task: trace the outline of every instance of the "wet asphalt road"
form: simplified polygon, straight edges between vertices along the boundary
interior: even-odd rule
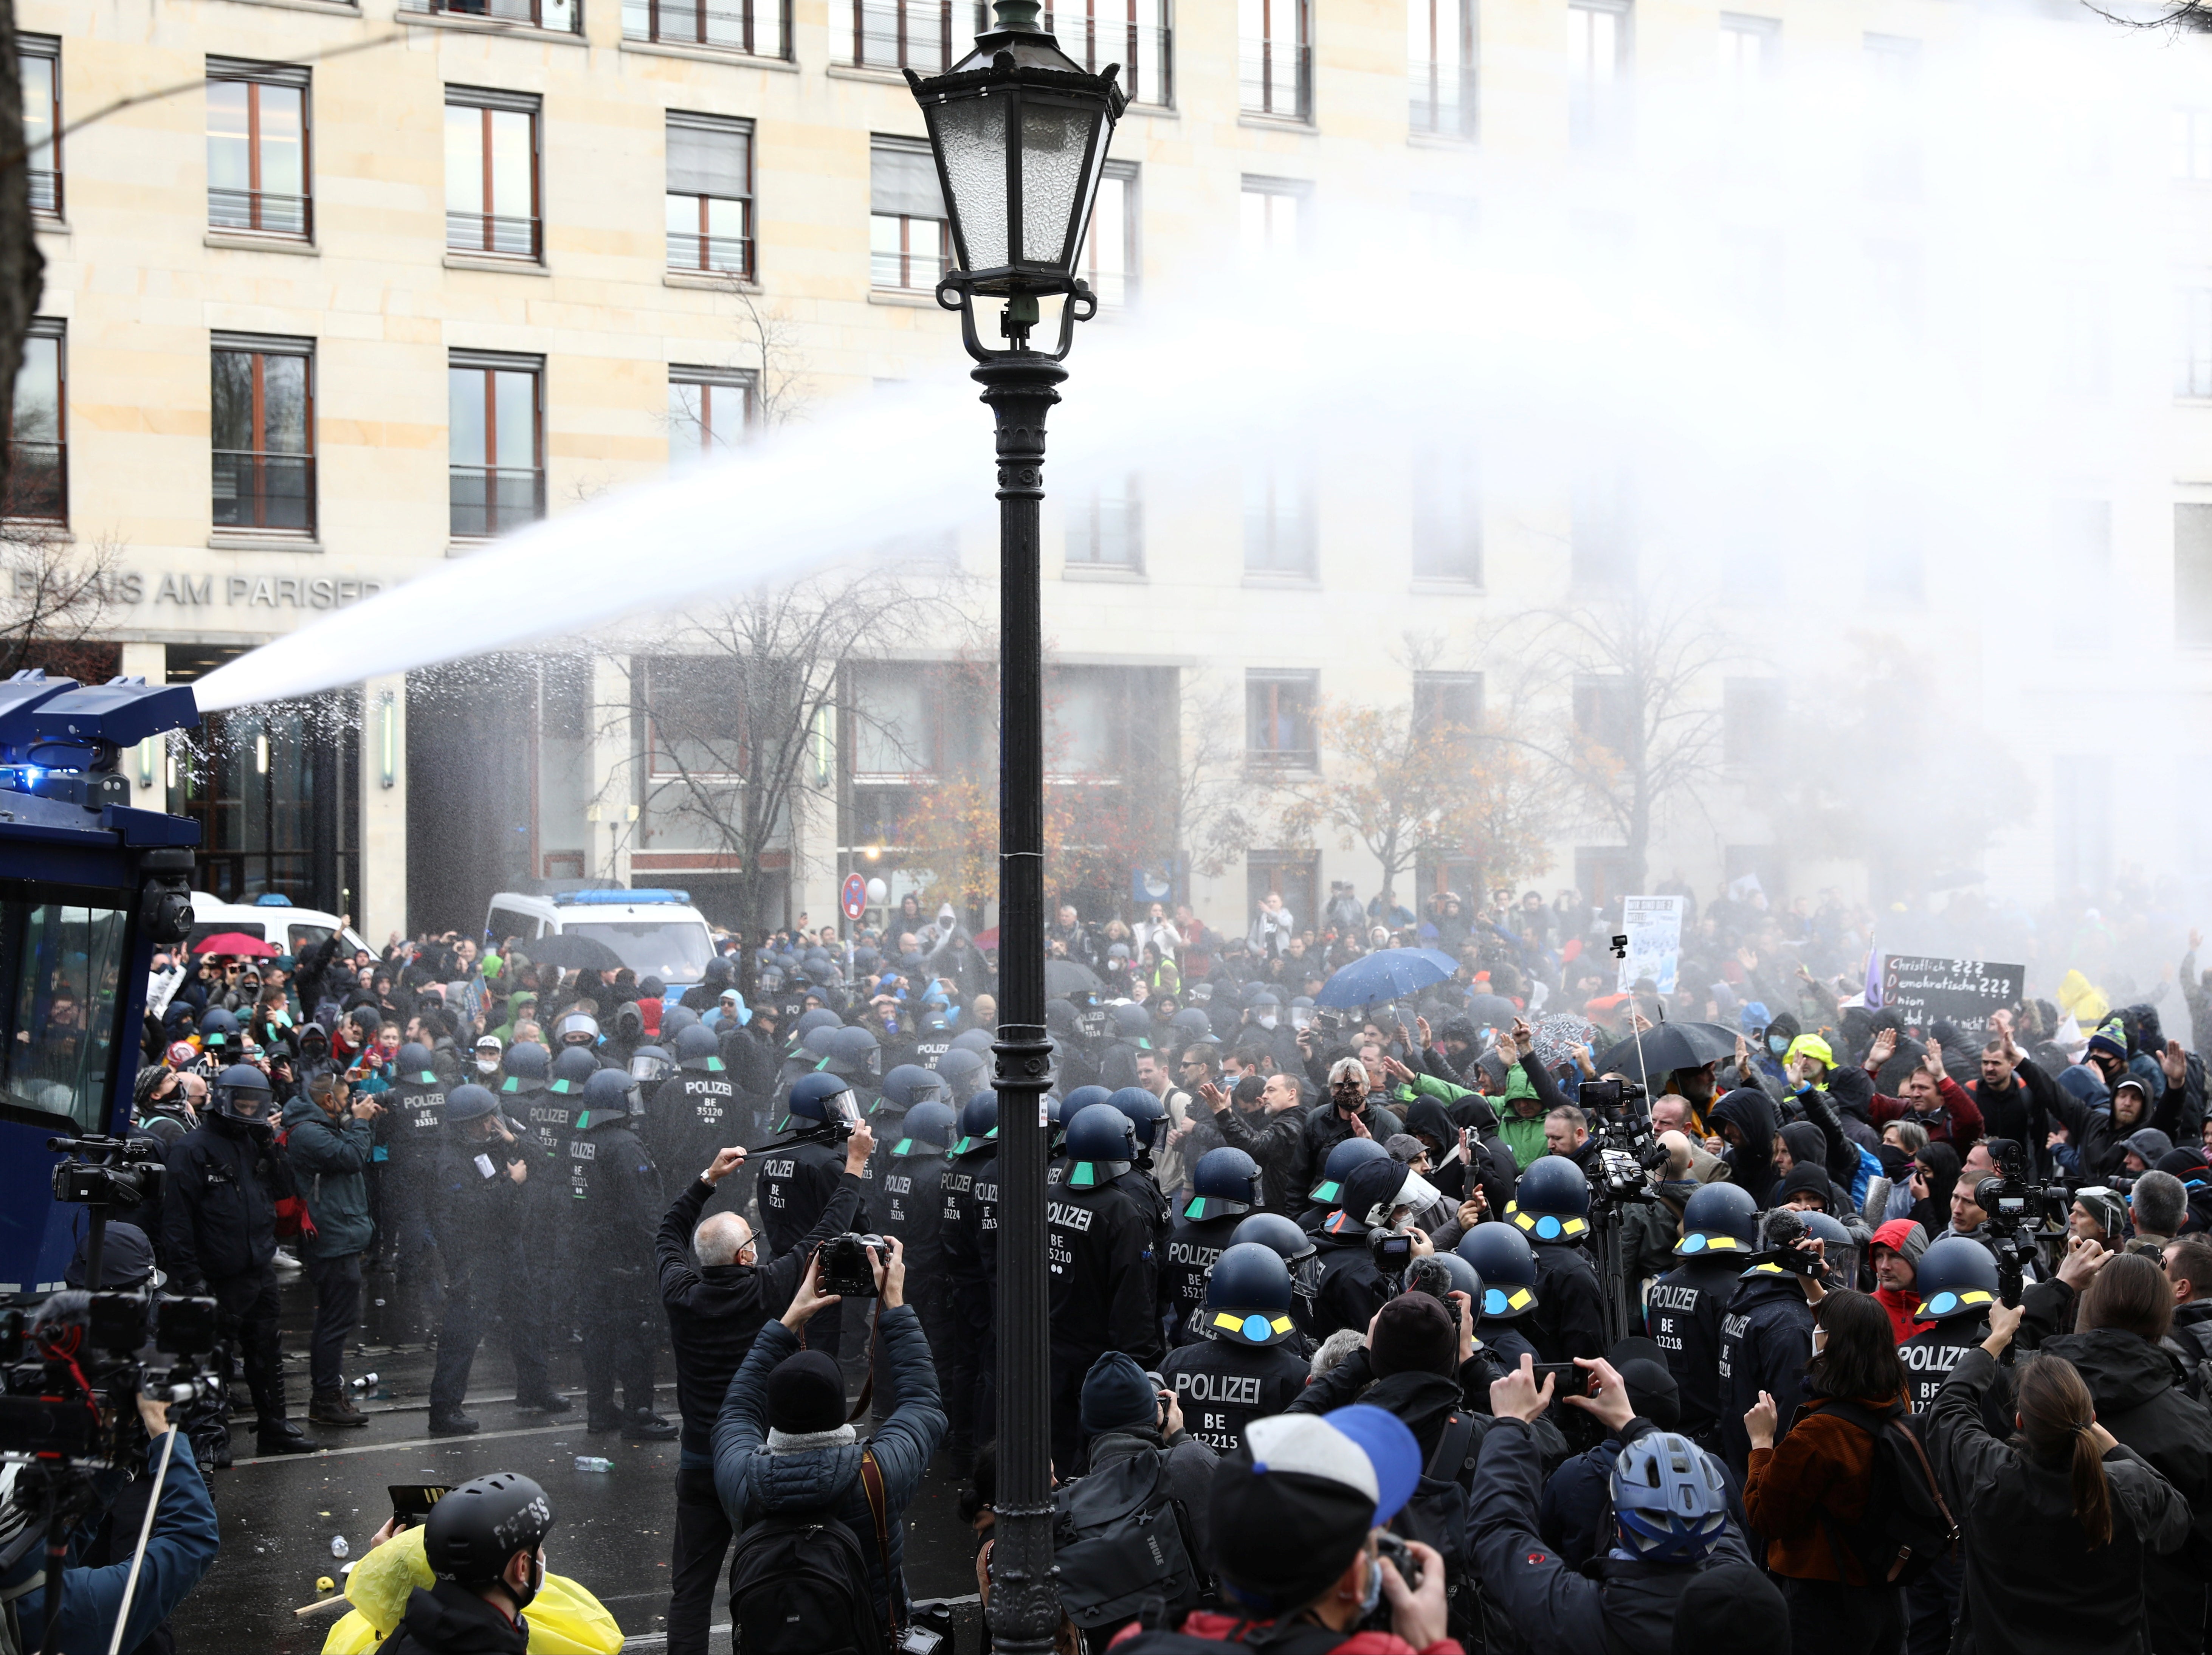
[[[286,1655],[318,1651],[342,1609],[298,1617],[293,1610],[331,1595],[317,1591],[318,1577],[340,1578],[330,1542],[342,1535],[356,1559],[390,1512],[388,1484],[452,1483],[500,1469],[522,1470],[547,1488],[558,1522],[547,1547],[550,1568],[580,1581],[606,1605],[634,1647],[654,1648],[664,1634],[677,1445],[635,1443],[585,1431],[581,1366],[574,1344],[552,1354],[553,1382],[574,1402],[568,1415],[524,1413],[512,1406],[514,1372],[496,1340],[477,1354],[466,1408],[482,1428],[467,1439],[429,1437],[426,1395],[434,1354],[421,1342],[384,1343],[407,1330],[371,1321],[345,1360],[349,1381],[373,1371],[390,1387],[390,1400],[356,1402],[373,1415],[367,1427],[324,1427],[307,1421],[306,1342],[313,1301],[304,1272],[281,1269],[287,1390],[292,1416],[326,1452],[252,1459],[252,1410],[240,1385],[234,1415],[234,1468],[210,1475],[222,1528],[222,1550],[210,1573],[172,1619],[179,1650],[191,1655],[252,1652]],[[921,1598],[973,1598],[972,1538],[956,1512],[961,1483],[939,1459],[908,1512],[905,1560],[909,1591]],[[971,1602],[957,1608],[956,1647],[965,1655],[978,1648],[977,1611]],[[658,1368],[661,1412],[674,1417],[673,1363],[664,1345]],[[611,1474],[578,1472],[575,1457],[594,1454],[614,1462]],[[718,1603],[715,1621],[726,1622],[726,1603]],[[383,1278],[369,1278],[372,1301]]]

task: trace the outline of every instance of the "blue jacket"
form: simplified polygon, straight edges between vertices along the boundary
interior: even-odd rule
[[[216,1557],[220,1540],[216,1514],[187,1436],[178,1433],[122,1643],[124,1649],[133,1649],[148,1639],[204,1576]],[[64,1574],[58,1647],[64,1655],[106,1655],[131,1565],[127,1554],[120,1561],[95,1568],[67,1567]],[[38,1649],[45,1637],[45,1590],[40,1586],[14,1600],[24,1650]],[[14,1586],[41,1569],[44,1548],[35,1546],[0,1585],[0,1589]],[[71,1538],[70,1556],[76,1559],[92,1540],[108,1501],[105,1499]],[[149,1477],[161,1460],[159,1439],[147,1445],[146,1473]],[[112,1499],[113,1484],[104,1491]]]
[[[287,1133],[286,1152],[316,1232],[303,1245],[307,1257],[335,1258],[367,1250],[375,1232],[368,1202],[366,1172],[374,1157],[371,1123],[349,1115],[334,1123],[313,1101],[302,1098],[287,1106],[283,1116]]]
[[[859,1475],[864,1445],[858,1443],[779,1454],[768,1449],[765,1390],[769,1372],[800,1348],[796,1336],[779,1318],[764,1324],[729,1385],[712,1436],[715,1489],[733,1530],[740,1530],[769,1515],[825,1508],[852,1531],[868,1562],[872,1599],[881,1615],[889,1603],[874,1525]],[[886,1499],[890,1568],[902,1618],[907,1597],[902,1577],[903,1515],[948,1427],[928,1344],[912,1305],[902,1305],[881,1312],[879,1336],[898,1405],[866,1444],[881,1470]]]

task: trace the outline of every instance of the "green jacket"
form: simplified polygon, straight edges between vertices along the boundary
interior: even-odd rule
[[[349,1115],[335,1123],[305,1096],[288,1105],[283,1114],[287,1154],[301,1195],[305,1198],[316,1233],[301,1243],[305,1256],[329,1259],[366,1250],[375,1233],[368,1199],[366,1172],[374,1155],[371,1124]]]

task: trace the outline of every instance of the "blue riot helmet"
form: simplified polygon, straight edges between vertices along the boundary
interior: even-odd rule
[[[1474,1269],[1484,1288],[1478,1303],[1481,1317],[1494,1320],[1516,1320],[1528,1314],[1538,1304],[1538,1269],[1528,1238],[1509,1223],[1492,1220],[1480,1224],[1462,1236],[1455,1250]]]
[[[222,1055],[237,1048],[240,1044],[240,1024],[235,1015],[226,1008],[214,1007],[206,1012],[200,1020],[198,1030],[203,1050],[211,1055]]]
[[[981,1028],[969,1028],[956,1036],[951,1044],[951,1049],[974,1051],[988,1062],[995,1037],[993,1031]]]
[[[1109,1096],[1108,1103],[1128,1118],[1133,1125],[1139,1147],[1148,1152],[1153,1148],[1169,1114],[1163,1101],[1144,1087],[1133,1086],[1118,1089]]]
[[[583,1088],[581,1106],[575,1123],[580,1130],[634,1116],[637,1109],[635,1085],[624,1072],[604,1068],[594,1074]]]
[[[672,1050],[672,1044],[681,1034],[684,1029],[699,1025],[702,1021],[699,1013],[690,1007],[679,1004],[668,1007],[662,1015],[659,1037],[663,1044]]]
[[[216,1111],[240,1120],[267,1122],[270,1117],[273,1097],[270,1080],[264,1071],[248,1063],[235,1063],[220,1071],[210,1089],[210,1100]]]
[[[828,1062],[837,1037],[843,1031],[842,1025],[818,1026],[808,1031],[800,1038],[799,1048],[801,1056],[819,1066]]]
[[[957,1135],[957,1120],[947,1104],[933,1098],[914,1104],[906,1113],[901,1123],[901,1135],[890,1153],[896,1158],[946,1153]]]
[[[1095,1084],[1075,1087],[1066,1094],[1062,1112],[1063,1122],[1072,1122],[1073,1117],[1082,1110],[1095,1104],[1109,1102],[1113,1093],[1107,1088]]]
[[[1152,1016],[1143,1006],[1131,1002],[1120,1002],[1109,1008],[1113,1033],[1118,1038],[1133,1041],[1142,1046],[1149,1047],[1149,1036],[1152,1025]]]
[[[1067,1124],[1065,1151],[1070,1161],[1066,1183],[1070,1189],[1088,1189],[1106,1183],[1127,1172],[1138,1157],[1136,1128],[1127,1117],[1109,1104],[1085,1110]]]
[[[988,1084],[988,1061],[969,1050],[949,1050],[939,1057],[935,1068],[952,1098],[968,1097]]]
[[[975,1092],[963,1107],[959,1121],[961,1135],[950,1151],[953,1156],[963,1156],[977,1151],[998,1137],[999,1118],[999,1099],[995,1092]]]
[[[1176,1013],[1170,1021],[1170,1026],[1180,1042],[1185,1045],[1202,1044],[1218,1045],[1220,1042],[1212,1031],[1210,1018],[1202,1007],[1190,1007]]]
[[[825,1008],[817,1008],[801,1014],[793,1025],[793,1034],[801,1040],[808,1034],[819,1028],[835,1028],[842,1026],[842,1019],[835,1013]]]
[[[1756,1201],[1743,1188],[1727,1182],[1701,1184],[1686,1202],[1681,1218],[1682,1237],[1672,1250],[1677,1256],[1697,1257],[1710,1253],[1743,1255],[1757,1250],[1758,1210]]]
[[[1371,1138],[1348,1137],[1337,1143],[1329,1152],[1324,1162],[1322,1179],[1309,1193],[1309,1199],[1321,1206],[1333,1208],[1341,1205],[1344,1183],[1352,1171],[1365,1161],[1389,1158],[1387,1148]]]
[[[1848,1287],[1855,1285],[1857,1280],[1858,1255],[1856,1244],[1840,1221],[1822,1212],[1803,1211],[1799,1215],[1808,1236],[1824,1244],[1822,1255],[1827,1272],[1841,1276],[1837,1285]]]
[[[1200,1329],[1212,1337],[1254,1347],[1279,1344],[1295,1333],[1291,1272],[1280,1254],[1263,1243],[1232,1244],[1222,1251],[1207,1273],[1204,1310],[1197,1320]]]
[[[563,1048],[555,1059],[552,1067],[552,1079],[547,1089],[551,1092],[563,1095],[580,1092],[600,1068],[590,1046],[579,1044]]]
[[[1680,1565],[1699,1563],[1729,1528],[1729,1486],[1717,1463],[1687,1438],[1670,1432],[1650,1432],[1625,1445],[1615,1461],[1609,1481],[1619,1538],[1626,1549],[1644,1561]]]
[[[1274,1250],[1289,1264],[1315,1256],[1318,1250],[1312,1237],[1284,1214],[1261,1212],[1244,1218],[1231,1232],[1231,1245],[1249,1242],[1267,1245]]]
[[[1455,1250],[1446,1250],[1431,1255],[1437,1265],[1441,1266],[1450,1279],[1451,1291],[1466,1292],[1479,1317],[1483,1298],[1483,1286],[1479,1271]]]
[[[509,1094],[542,1090],[548,1075],[550,1056],[544,1047],[534,1042],[518,1042],[509,1047],[503,1056],[501,1065],[505,1076],[499,1091]]]
[[[1945,1236],[1930,1244],[1914,1265],[1915,1285],[1922,1301],[1914,1316],[1917,1321],[1931,1322],[1971,1313],[1984,1315],[1998,1302],[2000,1286],[1995,1257],[1982,1244],[1964,1236]]]
[[[655,1085],[675,1069],[676,1064],[671,1054],[659,1045],[648,1044],[637,1047],[634,1052],[629,1067],[631,1078],[641,1085]]]
[[[935,1102],[949,1107],[952,1093],[939,1074],[917,1064],[900,1064],[884,1074],[879,1098],[871,1108],[871,1114],[885,1106],[894,1110],[910,1110],[925,1102]]]
[[[1569,1157],[1547,1154],[1539,1158],[1522,1174],[1513,1199],[1507,1203],[1506,1220],[1534,1239],[1546,1242],[1571,1241],[1588,1235],[1589,1183],[1580,1167]]]
[[[838,1029],[832,1033],[827,1055],[829,1069],[848,1080],[872,1080],[880,1073],[880,1049],[875,1035],[865,1027],[852,1025]]]
[[[483,1118],[497,1112],[497,1099],[488,1088],[471,1083],[456,1086],[448,1095],[441,1116],[446,1125],[459,1125]]]
[[[394,1079],[397,1082],[434,1086],[439,1080],[432,1067],[434,1060],[430,1049],[417,1041],[403,1044],[396,1054]]]
[[[860,1120],[857,1102],[848,1083],[842,1078],[823,1070],[802,1075],[791,1087],[787,1099],[787,1114],[781,1129],[805,1129],[841,1121],[849,1126]]]
[[[1260,1202],[1259,1169],[1252,1156],[1240,1148],[1226,1146],[1212,1149],[1199,1158],[1191,1173],[1192,1196],[1184,1208],[1183,1217],[1194,1221],[1248,1214]]]
[[[725,1068],[720,1056],[720,1041],[714,1032],[702,1024],[695,1023],[677,1033],[671,1050],[678,1068],[697,1073],[720,1073]]]

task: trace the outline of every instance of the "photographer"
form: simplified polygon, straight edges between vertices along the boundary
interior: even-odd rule
[[[120,1645],[125,1651],[138,1651],[204,1576],[218,1553],[219,1534],[216,1512],[187,1438],[176,1432]],[[79,1567],[124,1481],[118,1471],[96,1475],[94,1513],[82,1522],[70,1540],[70,1563],[63,1570],[57,1644],[60,1655],[108,1655],[131,1567],[137,1530],[119,1556],[98,1567]],[[38,1650],[46,1638],[48,1592],[43,1584],[33,1585],[44,1570],[45,1520],[42,1504],[27,1481],[27,1468],[12,1464],[0,1474],[0,1557],[9,1560],[0,1572],[0,1594],[15,1624],[15,1649]],[[149,1480],[161,1465],[165,1437],[172,1434],[165,1404],[140,1396],[137,1409],[146,1435],[143,1474]]]
[[[904,1302],[904,1250],[894,1238],[871,1264],[878,1290],[878,1336],[899,1402],[862,1448],[847,1419],[842,1380],[835,1360],[817,1349],[800,1349],[800,1337],[817,1313],[842,1301],[819,1290],[820,1254],[811,1262],[789,1309],[763,1328],[729,1387],[713,1431],[714,1485],[732,1527],[740,1530],[763,1519],[827,1512],[861,1541],[869,1590],[866,1609],[874,1612],[884,1642],[906,1618],[907,1597],[902,1575],[904,1513],[947,1430],[933,1367],[916,1315]],[[883,1545],[863,1475],[864,1454],[880,1478]],[[732,1579],[741,1572],[750,1536],[740,1531]]]
[[[1533,1428],[1553,1401],[1553,1376],[1537,1384],[1532,1364],[1525,1361],[1490,1389],[1495,1426],[1485,1435],[1474,1474],[1472,1542],[1485,1596],[1530,1647],[1565,1655],[1667,1655],[1673,1650],[1771,1652],[1782,1647],[1788,1623],[1779,1600],[1753,1568],[1742,1539],[1729,1523],[1727,1485],[1720,1466],[1690,1442],[1635,1415],[1622,1377],[1602,1360],[1579,1362],[1589,1375],[1589,1394],[1564,1399],[1602,1423],[1620,1445],[1609,1477],[1614,1530],[1605,1555],[1583,1573],[1551,1551],[1537,1533],[1541,1451]],[[1692,1591],[1692,1584],[1710,1570],[1712,1590]]]
[[[344,1342],[360,1319],[362,1256],[375,1236],[366,1177],[374,1157],[373,1125],[384,1110],[372,1099],[351,1102],[345,1081],[325,1071],[309,1080],[305,1096],[286,1108],[287,1151],[296,1171],[307,1178],[309,1216],[314,1228],[301,1243],[301,1257],[316,1293],[316,1313],[310,1351],[311,1398],[308,1418],[318,1424],[365,1427],[368,1419],[346,1397],[342,1365]]]
[[[845,1172],[813,1230],[792,1250],[763,1262],[749,1222],[733,1211],[699,1219],[720,1183],[744,1165],[745,1150],[725,1147],[667,1209],[655,1241],[660,1298],[668,1317],[682,1421],[667,1628],[671,1655],[702,1655],[707,1646],[712,1598],[732,1532],[714,1486],[713,1431],[730,1383],[775,1305],[789,1304],[806,1263],[823,1241],[852,1228],[860,1205],[860,1174],[875,1141],[864,1122],[846,1145]]]
[[[413,1588],[401,1624],[381,1646],[378,1655],[525,1655],[531,1631],[525,1613],[545,1583],[544,1542],[556,1519],[541,1486],[518,1473],[502,1472],[473,1479],[450,1490],[433,1506],[424,1524],[424,1559],[437,1579],[431,1589]]]

